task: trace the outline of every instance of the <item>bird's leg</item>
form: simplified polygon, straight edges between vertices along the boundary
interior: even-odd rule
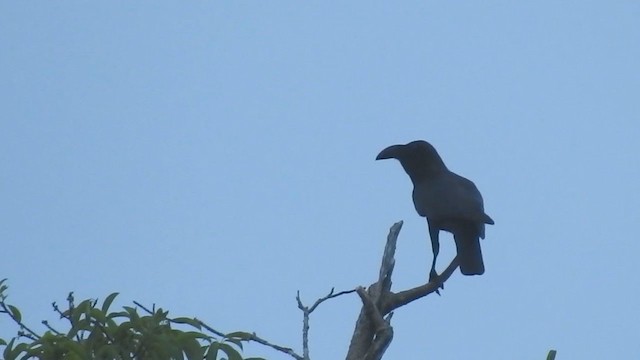
[[[433,258],[429,276],[429,283],[438,279],[438,275],[435,269],[437,259],[439,252],[439,227],[433,226],[431,222],[428,222],[429,226],[429,233],[431,241],[432,246]],[[443,284],[440,284],[440,288],[444,289]],[[438,293],[439,295],[439,290]]]

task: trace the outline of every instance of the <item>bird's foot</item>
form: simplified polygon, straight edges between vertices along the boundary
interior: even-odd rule
[[[440,281],[439,276],[435,270],[436,269],[432,269],[430,272],[429,277],[429,281],[430,283],[435,282],[437,282],[436,283]],[[436,290],[437,295],[441,295],[439,289],[444,289],[444,284],[442,283],[441,282]]]

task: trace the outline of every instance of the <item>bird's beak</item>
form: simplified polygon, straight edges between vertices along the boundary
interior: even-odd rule
[[[393,145],[388,147],[383,150],[377,155],[376,160],[381,160],[385,159],[398,158],[403,147],[403,145]]]

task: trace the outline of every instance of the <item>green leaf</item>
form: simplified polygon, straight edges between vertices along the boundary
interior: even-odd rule
[[[19,343],[15,348],[14,350],[18,352],[24,352],[28,349],[28,345],[25,343]]]
[[[194,339],[186,340],[181,341],[182,349],[183,347],[184,352],[189,360],[199,360],[203,359],[204,354],[204,350],[198,341]]]
[[[138,322],[140,318],[138,314],[136,309],[131,307],[126,306],[122,307],[124,308],[126,312],[132,323],[136,323]]]
[[[8,345],[7,344],[5,340],[0,338],[0,346]]]
[[[76,306],[75,311],[84,313],[88,311],[91,307],[92,306],[90,298],[86,300],[83,300],[81,303]]]
[[[242,360],[242,358],[238,351],[228,344],[224,343],[220,343],[220,349],[225,352],[228,357],[229,360]]]
[[[0,280],[0,297],[3,294],[6,289],[8,289],[8,286],[4,284],[7,280],[6,278]]]
[[[11,313],[11,316],[13,317],[18,321],[16,322],[21,322],[22,318],[21,314],[18,308],[12,305],[7,305]]]
[[[67,338],[71,339],[77,336],[80,330],[77,325],[77,323],[73,325],[75,326],[71,326],[66,335]],[[52,332],[48,331],[44,334],[47,335],[51,335],[51,333]]]
[[[95,358],[100,359],[120,359],[119,354],[119,347],[114,345],[104,345],[96,350],[96,354]]]
[[[226,335],[227,338],[236,338],[242,340],[246,340],[244,341],[250,340],[253,336],[253,334],[247,332],[239,331],[235,331],[237,332],[233,332]]]
[[[72,324],[74,324],[78,322],[82,316],[87,314],[91,307],[91,300],[88,299],[83,301],[74,308],[72,313],[71,316],[71,320]]]
[[[89,311],[90,318],[97,320],[100,324],[104,324],[107,320],[107,318],[104,312],[97,308],[91,308]]]
[[[21,353],[26,352],[27,348],[28,348],[27,344],[23,343],[20,343],[15,346],[16,347],[12,349],[15,338],[9,342],[3,353],[4,357],[5,360],[13,360],[17,358],[20,354]]]
[[[557,352],[556,350],[550,350],[547,356],[547,360],[555,360],[555,359]]]
[[[3,358],[6,360],[11,360],[15,359],[15,357],[12,353],[12,349],[15,338],[14,338],[10,340],[10,341],[6,346],[3,352]]]
[[[201,325],[199,321],[195,319],[186,317],[179,317],[172,320],[174,323],[185,324],[191,325],[199,330],[201,330]]]
[[[116,318],[120,318],[124,317],[125,318],[129,318],[129,314],[127,312],[123,311],[118,311],[120,312],[115,312],[108,314],[108,317],[111,319]]]
[[[177,331],[185,337],[188,337],[194,339],[213,340],[213,338],[209,335],[194,331],[183,331],[175,330]]]
[[[214,342],[208,347],[206,359],[204,360],[217,360],[217,357],[218,351],[220,348],[220,343],[216,342]]]
[[[228,338],[224,340],[232,343],[241,349],[243,349],[242,340],[235,338]]]
[[[85,350],[81,344],[77,342],[73,341],[69,341],[63,344],[68,353],[70,357],[79,359],[88,358]]]
[[[107,296],[107,297],[103,303],[102,308],[102,312],[107,313],[109,308],[114,300],[119,294],[120,293],[115,292]]]

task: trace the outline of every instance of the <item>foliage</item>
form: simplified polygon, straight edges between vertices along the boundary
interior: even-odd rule
[[[46,321],[42,322],[48,330],[40,335],[22,322],[22,314],[16,306],[7,303],[5,293],[8,288],[3,278],[0,282],[0,313],[11,318],[19,328],[17,336],[7,341],[0,337],[0,348],[3,359],[79,360],[95,359],[106,360],[138,360],[142,359],[167,360],[181,360],[185,359],[212,360],[224,359],[233,360],[241,360],[242,342],[246,340],[242,333],[234,333],[226,335],[215,330],[196,318],[170,318],[167,311],[160,308],[149,309],[134,301],[135,307],[124,306],[122,311],[108,312],[118,293],[112,293],[99,305],[97,300],[88,299],[76,304],[72,293],[67,297],[68,306],[67,310],[61,310],[56,303],[52,303],[54,311],[68,324],[68,329],[64,331],[56,329]],[[248,358],[244,360],[263,360],[256,358]],[[142,309],[142,315],[138,312],[138,308]],[[21,343],[19,339],[28,339]]]

